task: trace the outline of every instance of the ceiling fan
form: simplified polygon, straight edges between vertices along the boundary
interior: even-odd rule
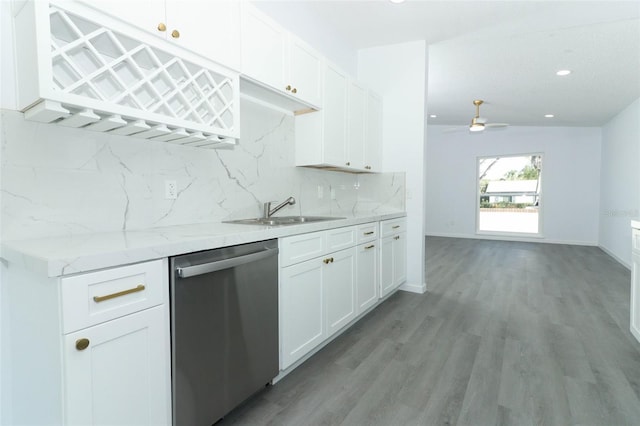
[[[485,102],[482,100],[474,100],[473,103],[476,107],[476,114],[472,119],[469,127],[469,131],[474,132],[479,132],[483,131],[488,128],[501,128],[509,126],[505,123],[487,123],[486,119],[480,116],[480,106]]]

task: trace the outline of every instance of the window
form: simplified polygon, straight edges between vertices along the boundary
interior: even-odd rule
[[[477,229],[478,233],[499,234],[515,234],[540,235],[540,222],[542,167],[542,154],[531,154],[527,155],[494,157],[480,157],[477,161],[478,178],[477,221]]]

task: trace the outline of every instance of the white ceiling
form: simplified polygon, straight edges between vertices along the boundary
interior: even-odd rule
[[[430,124],[467,125],[474,114],[473,98],[486,100],[480,114],[491,122],[504,122],[514,125],[577,126],[601,126],[640,96],[640,1],[428,1],[408,0],[402,4],[395,5],[386,0],[358,1],[328,1],[316,0],[294,1],[268,1],[255,2],[261,9],[285,26],[305,38],[305,23],[314,22],[314,31],[320,28],[330,37],[355,53],[357,49],[423,39],[429,44],[429,67],[428,112],[439,117],[429,119]],[[572,75],[558,78],[554,73],[560,69],[572,69]],[[554,114],[555,118],[544,118],[544,114]]]

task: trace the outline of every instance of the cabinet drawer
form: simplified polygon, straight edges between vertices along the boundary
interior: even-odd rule
[[[388,220],[380,222],[381,237],[384,237],[406,231],[406,218],[396,219]]]
[[[324,231],[304,234],[283,238],[279,240],[280,246],[280,266],[282,267],[290,265],[314,258],[323,255],[326,251],[324,241]]]
[[[163,304],[168,293],[168,268],[165,260],[153,261],[74,276],[61,279],[63,334],[71,332],[133,313],[154,306]]]
[[[632,229],[632,250],[640,254],[640,230],[636,229]]]
[[[326,246],[327,252],[331,252],[340,250],[355,246],[356,244],[356,229],[355,225],[350,227],[346,227],[333,229],[325,231],[326,233]]]
[[[356,235],[357,233],[357,244],[374,240],[378,237],[378,225],[377,221],[372,223],[363,224],[357,226]]]

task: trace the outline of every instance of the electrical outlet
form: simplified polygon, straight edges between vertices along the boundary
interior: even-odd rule
[[[317,188],[317,197],[318,199],[322,199],[324,196],[324,187],[322,185],[318,185]]]
[[[177,184],[175,180],[165,180],[165,199],[177,199]]]

